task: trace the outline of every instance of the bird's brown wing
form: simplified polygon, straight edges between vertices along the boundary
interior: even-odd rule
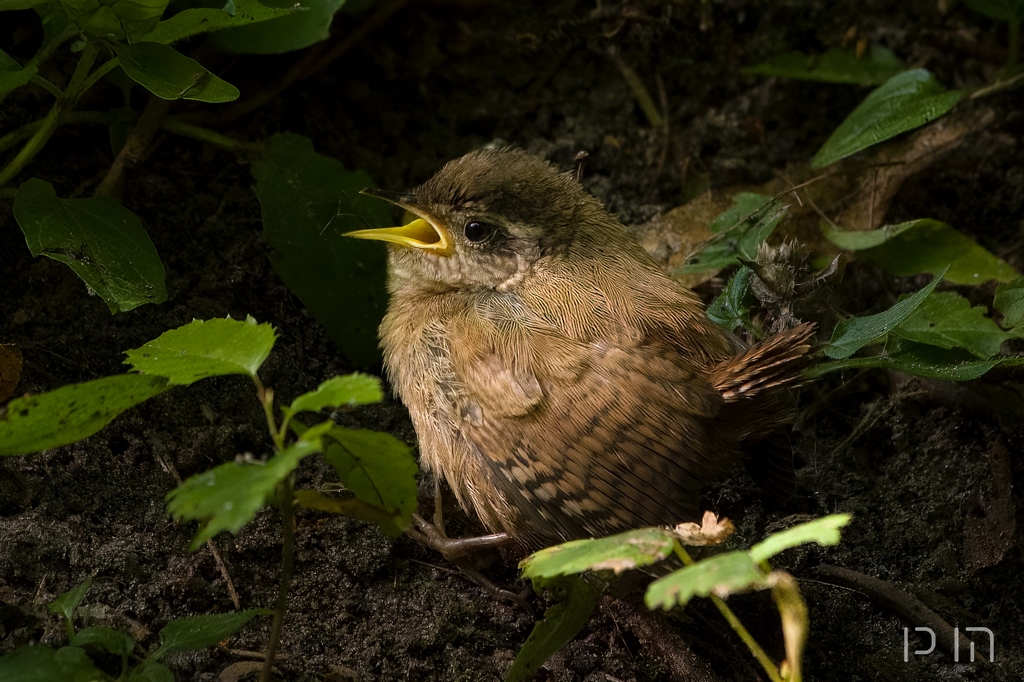
[[[452,331],[451,358],[466,401],[462,430],[471,456],[479,457],[515,518],[500,518],[503,529],[530,543],[602,535],[643,525],[670,524],[696,519],[701,485],[721,475],[735,460],[735,447],[713,424],[723,403],[721,395],[666,345],[642,344],[627,348],[607,343],[587,343],[556,336],[532,338],[528,346],[490,347],[457,326]],[[494,516],[477,501],[478,510],[494,524]]]

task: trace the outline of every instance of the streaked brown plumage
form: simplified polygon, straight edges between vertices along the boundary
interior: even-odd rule
[[[812,330],[805,325],[750,348],[706,318],[700,300],[659,268],[626,229],[570,176],[517,149],[477,151],[453,161],[408,196],[372,191],[420,217],[403,227],[360,231],[351,236],[389,241],[389,309],[380,329],[386,367],[414,422],[424,466],[447,481],[464,509],[473,510],[487,527],[531,546],[615,532],[633,527],[696,520],[701,486],[729,471],[745,446],[786,420],[790,401],[784,391],[774,390],[791,379]],[[777,466],[753,453],[754,468],[785,483],[787,463]]]

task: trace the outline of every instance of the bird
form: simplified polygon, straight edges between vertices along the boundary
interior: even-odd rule
[[[408,193],[369,189],[363,192],[403,208],[411,220],[400,227],[361,229],[346,236],[388,242],[388,307],[379,331],[387,377],[412,416],[423,468],[447,482],[462,508],[474,514],[489,531],[525,548],[698,519],[702,486],[726,476],[744,457],[766,490],[785,497],[793,483],[789,446],[772,447],[772,434],[794,417],[794,401],[787,387],[798,378],[814,328],[806,323],[750,346],[706,317],[701,299],[655,264],[630,231],[585,190],[576,176],[516,147],[479,149],[447,163],[431,178]]]

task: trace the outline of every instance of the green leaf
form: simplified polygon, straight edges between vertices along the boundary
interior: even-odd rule
[[[788,208],[767,196],[745,192],[733,196],[733,206],[721,214],[710,224],[709,229],[715,237],[699,252],[695,261],[678,269],[681,274],[697,273],[726,267],[739,263],[739,258],[754,260],[760,245],[771,233],[786,214]]]
[[[277,485],[296,468],[303,458],[322,449],[319,441],[299,440],[265,463],[249,463],[229,462],[190,478],[168,494],[168,512],[176,518],[199,521],[200,527],[190,546],[193,551],[218,533],[225,530],[235,533],[253,518],[258,511],[272,496]]]
[[[170,621],[160,632],[161,647],[151,657],[152,661],[169,652],[198,650],[213,646],[231,636],[255,617],[263,615],[273,615],[272,611],[265,609],[250,609],[243,611],[224,614],[212,614],[180,618]]]
[[[749,553],[755,564],[769,559],[787,549],[812,542],[825,546],[839,544],[840,538],[839,529],[846,526],[852,518],[852,514],[835,514],[797,525],[783,531],[771,535],[761,542],[750,548]]]
[[[731,332],[740,327],[745,327],[750,324],[751,290],[751,279],[754,274],[753,270],[743,265],[730,279],[726,286],[707,309],[706,314],[710,320]]]
[[[127,351],[125,363],[131,365],[138,372],[164,377],[172,384],[187,385],[207,377],[241,374],[255,378],[259,369],[270,353],[276,337],[273,327],[268,323],[258,324],[250,317],[245,321],[226,319],[198,320],[163,334],[139,348]]]
[[[234,14],[229,13],[226,9],[198,8],[185,9],[166,20],[160,22],[148,33],[143,36],[143,41],[168,44],[199,34],[266,21],[288,15],[297,10],[292,9],[294,5],[279,9],[268,7],[255,0],[235,0],[227,6],[233,6]]]
[[[859,232],[838,230],[822,222],[822,231],[829,240],[844,249],[859,250],[858,256],[897,276],[909,276],[925,272],[936,274],[945,271],[947,281],[959,284],[980,284],[991,279],[1007,282],[1020,276],[1016,269],[978,244],[974,240],[944,223],[930,219],[920,219],[869,231]]]
[[[598,539],[577,540],[564,543],[538,551],[521,561],[519,565],[526,577],[535,578],[539,577],[548,578],[590,571],[611,570],[617,573],[653,564],[664,559],[672,553],[675,541],[671,531],[655,528],[643,528]]]
[[[764,575],[749,553],[744,551],[735,551],[721,554],[705,559],[677,571],[652,583],[645,594],[645,603],[649,609],[661,608],[667,610],[677,606],[685,606],[693,596],[705,597],[714,594],[723,598],[733,593],[767,587]]]
[[[0,97],[30,82],[38,71],[37,66],[27,67],[23,68],[19,62],[0,49]]]
[[[25,646],[14,650],[0,658],[0,679],[4,682],[93,682],[110,679],[95,667],[84,650],[76,647],[63,647],[57,650],[44,646]]]
[[[174,677],[170,669],[160,663],[154,662],[150,659],[146,659],[142,663],[131,670],[128,677],[128,682],[175,682]]]
[[[85,580],[77,586],[50,602],[47,606],[48,610],[52,613],[62,616],[66,623],[71,623],[73,616],[75,610],[93,583],[91,577]]]
[[[409,524],[417,505],[417,489],[416,476],[418,467],[409,447],[389,434],[365,429],[349,429],[334,425],[324,437],[324,457],[335,468],[342,483],[359,499],[390,514],[397,516],[399,520],[390,525],[382,524],[382,531],[396,538]]]
[[[886,311],[873,315],[841,321],[836,327],[829,343],[821,348],[828,357],[835,359],[847,358],[861,348],[880,340],[909,316],[932,291],[942,278],[941,274],[916,293],[898,302]]]
[[[381,361],[377,341],[377,329],[385,311],[387,298],[385,288],[386,253],[382,244],[366,241],[340,238],[340,233],[368,227],[382,227],[392,224],[387,206],[380,201],[357,193],[373,183],[365,173],[347,171],[334,159],[315,153],[310,139],[287,132],[273,136],[265,158],[252,166],[261,205],[265,237],[273,250],[270,256],[274,268],[288,286],[325,328],[329,336],[355,366],[368,367]]]
[[[303,49],[329,37],[331,24],[335,13],[344,4],[344,0],[266,0],[267,6],[279,8],[294,8],[298,10],[288,16],[262,23],[221,31],[211,37],[211,43],[226,51],[243,54],[273,54]]]
[[[153,42],[140,42],[129,45],[121,43],[112,44],[119,58],[119,64],[128,76],[157,96],[167,100],[185,99],[213,103],[229,102],[238,98],[239,92],[237,88],[208,71],[197,62],[183,55],[170,46]]]
[[[965,0],[967,5],[972,9],[991,18],[1007,22],[1020,21],[1024,20],[1024,0]]]
[[[889,50],[879,45],[871,45],[865,54],[858,57],[854,49],[844,49],[834,48],[821,55],[807,55],[795,51],[775,56],[758,65],[741,69],[744,74],[772,76],[821,82],[866,85],[879,85],[903,70],[905,65]]]
[[[905,340],[893,335],[886,343],[885,351],[890,367],[911,375],[946,381],[970,381],[978,378],[1003,361],[999,358],[980,360],[965,351],[957,349],[950,350]]]
[[[126,38],[133,41],[153,28],[166,8],[169,0],[60,0],[60,4],[71,19],[83,30],[109,40],[120,40]]]
[[[345,376],[335,377],[324,382],[314,391],[306,393],[295,399],[287,409],[288,413],[295,414],[305,411],[315,412],[328,407],[336,407],[344,405],[353,406],[380,402],[383,398],[380,380],[376,377],[358,373],[354,373]]]
[[[1024,278],[1019,278],[1010,282],[1002,284],[997,287],[993,306],[1003,315],[1003,327],[1015,327],[1024,323]]]
[[[914,376],[946,381],[970,381],[980,377],[997,365],[1001,364],[1005,359],[978,360],[965,351],[957,349],[947,350],[933,346],[915,343],[891,335],[886,344],[885,355],[866,357],[849,358],[835,362],[819,363],[803,374],[808,379],[815,379],[831,372],[849,369],[876,368],[895,369]]]
[[[987,359],[999,354],[1002,343],[1013,335],[1004,331],[991,319],[986,316],[987,310],[984,306],[972,307],[967,299],[954,292],[940,292],[926,298],[916,310],[890,333],[905,339],[946,349],[963,348],[978,358]]]
[[[83,647],[90,645],[96,646],[116,656],[127,657],[134,649],[136,643],[131,637],[119,631],[110,628],[100,627],[88,627],[76,632],[70,643],[72,646]]]
[[[812,160],[812,168],[821,168],[873,145],[920,126],[948,112],[965,94],[960,91],[946,91],[935,79],[931,73],[923,69],[915,69],[895,75],[869,95],[834,132]]]
[[[137,216],[111,198],[58,199],[51,183],[33,177],[21,185],[14,201],[14,214],[26,238],[27,245],[34,256],[42,255],[66,264],[94,291],[106,302],[112,313],[130,310],[146,303],[159,303],[166,300],[165,272],[155,248]]]
[[[81,440],[96,433],[120,413],[166,390],[168,382],[164,378],[129,374],[109,377],[79,384],[67,385],[46,393],[16,398],[0,409],[0,455],[22,455],[57,447]]]
[[[553,591],[557,591],[560,600],[545,611],[543,620],[536,623],[530,635],[519,652],[504,682],[529,682],[535,679],[536,673],[552,654],[558,651],[577,635],[594,611],[601,593],[584,579],[575,577],[563,577],[546,586]]]
[[[875,230],[855,231],[842,230],[825,221],[820,221],[820,228],[824,236],[835,245],[845,250],[858,251],[870,249],[881,245],[896,237],[904,232],[925,222],[934,222],[926,219],[906,222],[895,225],[887,225]]]

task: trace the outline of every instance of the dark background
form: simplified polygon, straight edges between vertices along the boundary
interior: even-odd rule
[[[695,178],[704,177],[717,192],[768,181],[785,165],[808,160],[868,89],[745,76],[738,69],[788,49],[818,52],[840,45],[848,30],[891,49],[910,66],[928,68],[948,87],[975,88],[990,80],[1005,58],[1006,28],[955,2],[841,2],[750,0],[655,2],[452,2],[408,2],[335,62],[219,132],[254,141],[287,130],[311,137],[318,151],[369,173],[379,186],[400,191],[424,180],[451,158],[500,138],[569,168],[578,150],[590,152],[583,183],[627,224],[639,224],[682,203]],[[777,564],[800,578],[811,616],[806,678],[816,680],[1011,680],[1024,678],[1024,591],[1019,501],[1022,398],[1019,378],[1000,370],[967,385],[946,384],[876,370],[833,375],[799,392],[803,414],[792,437],[799,468],[799,495],[784,508],[765,510],[753,484],[740,473],[708,493],[706,502],[738,523],[736,543],[748,545],[804,516],[849,511],[856,516],[839,547],[790,550]],[[41,605],[92,575],[95,582],[85,601],[93,622],[124,628],[146,642],[172,617],[233,610],[221,575],[208,551],[188,552],[193,526],[175,524],[165,513],[164,495],[176,485],[171,468],[185,478],[246,452],[265,457],[269,450],[262,413],[247,379],[223,377],[167,393],[119,417],[111,426],[81,443],[0,463],[0,568],[0,653],[34,640],[60,645],[64,634]],[[167,268],[168,302],[113,316],[65,265],[30,257],[6,199],[0,202],[0,342],[18,344],[26,359],[19,392],[38,392],[123,371],[121,353],[195,318],[251,315],[274,325],[281,337],[260,375],[284,402],[351,368],[270,267],[248,166],[226,150],[162,134],[148,159],[127,181],[123,202],[141,216]],[[501,680],[534,622],[523,611],[491,598],[438,557],[403,539],[393,543],[368,524],[304,511],[298,517],[298,558],[279,667],[288,680]],[[1019,88],[988,99],[997,119],[947,158],[907,182],[894,201],[889,222],[929,216],[950,223],[1021,269],[1024,195],[1022,94]],[[989,627],[996,635],[996,665],[955,665],[943,651],[903,663],[903,622],[877,600],[829,584],[814,571],[821,564],[844,566],[884,580],[915,596],[953,625]],[[667,680],[669,667],[632,621],[605,607],[537,677],[543,681]],[[271,606],[278,581],[280,516],[267,509],[237,535],[215,539],[245,608]],[[89,196],[114,159],[104,129],[66,125],[22,175],[48,178],[62,197]],[[726,680],[764,678],[709,603],[693,603],[670,626]],[[928,279],[899,280],[855,261],[830,303],[846,314],[887,306]],[[296,58],[291,55],[255,58],[212,55],[203,62],[247,94],[266,86]],[[729,601],[777,659],[782,657],[777,615],[767,593],[733,597]],[[389,430],[412,445],[416,439],[401,404],[390,402],[340,415],[346,424]],[[668,138],[647,122],[615,60],[628,64],[659,101],[662,88],[670,122]],[[179,679],[213,679],[238,658],[218,649],[170,658]],[[30,54],[40,38],[34,13],[4,13],[0,49]],[[0,113],[0,133],[39,117],[49,95],[27,90],[8,99]],[[260,651],[265,643],[270,619],[261,619],[230,641],[233,648]],[[81,108],[102,109],[119,104],[115,88],[101,85],[88,95]],[[520,590],[513,558],[486,570],[501,585]],[[311,460],[299,471],[300,486],[333,480],[333,473]],[[356,29],[366,15],[335,20],[336,41]],[[452,509],[454,531],[472,533],[477,527]],[[972,293],[979,303],[991,301],[991,284]],[[181,104],[176,113],[213,107]],[[713,297],[720,278],[700,290]]]

